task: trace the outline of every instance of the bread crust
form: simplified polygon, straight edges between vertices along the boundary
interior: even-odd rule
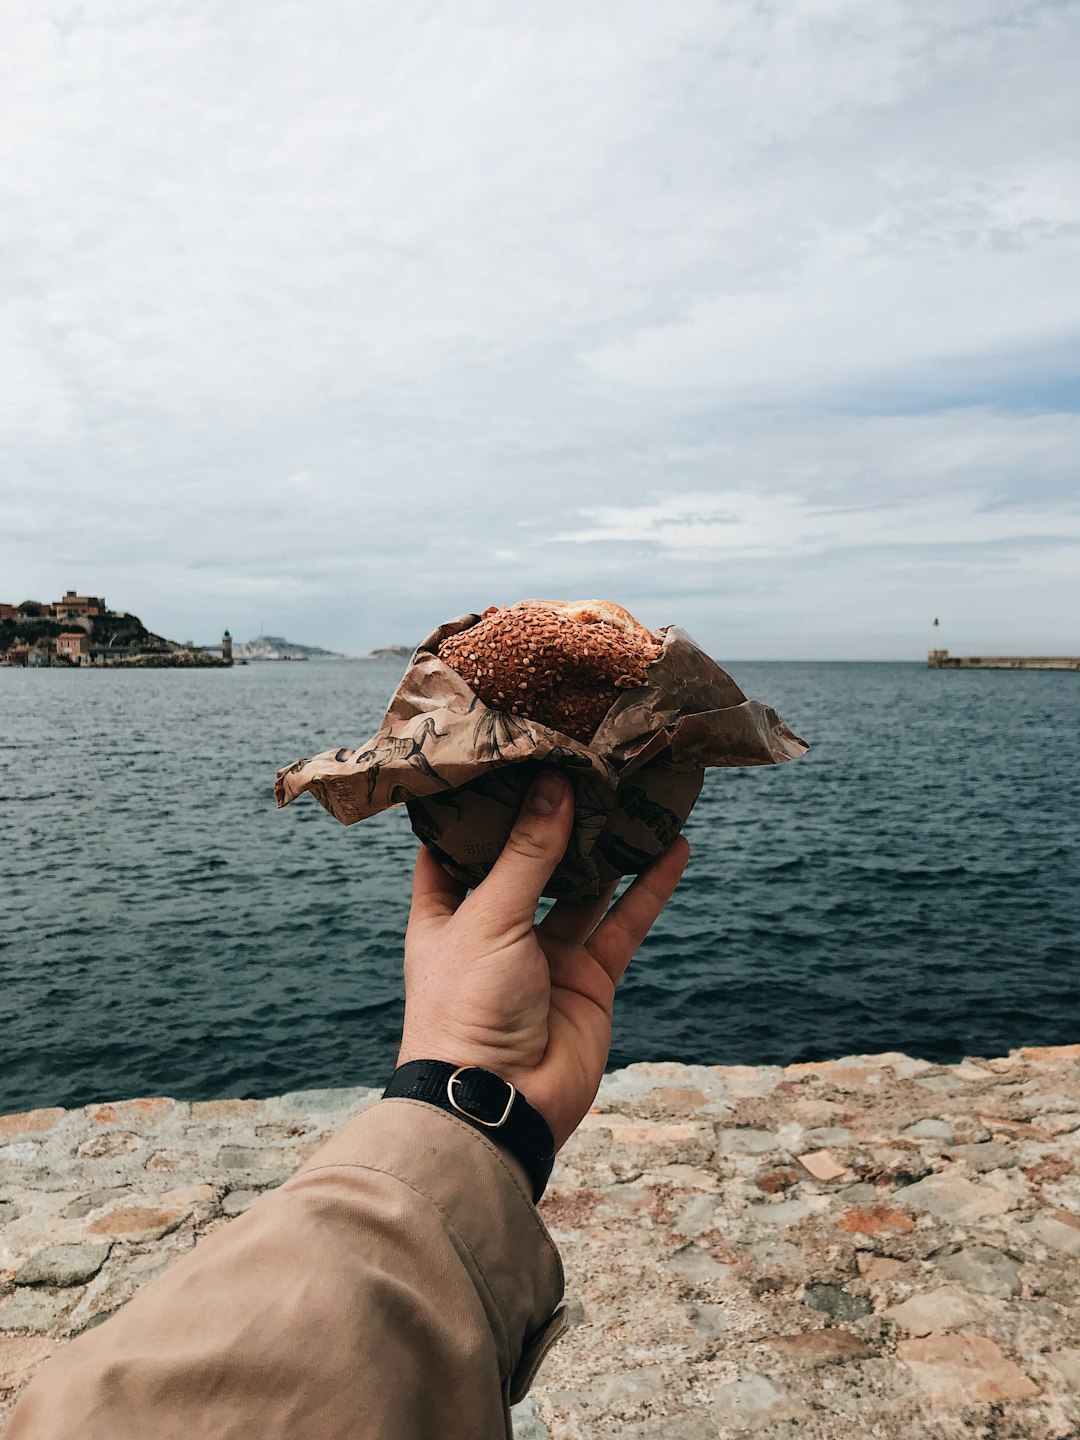
[[[656,644],[658,638],[635,618],[628,610],[614,602],[597,599],[573,601],[556,601],[527,598],[508,608],[515,610],[528,608],[555,611],[583,624],[604,623],[621,630],[634,641],[643,645]]]
[[[489,707],[532,719],[588,743],[621,692],[647,684],[647,668],[659,655],[662,643],[621,606],[604,600],[556,601],[529,599],[508,607],[488,607],[476,625],[447,637],[440,646],[439,657],[459,674]]]

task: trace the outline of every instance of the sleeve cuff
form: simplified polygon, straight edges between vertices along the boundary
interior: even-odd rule
[[[479,1279],[478,1287],[499,1349],[500,1371],[509,1381],[515,1399],[525,1394],[541,1360],[565,1327],[560,1322],[564,1278],[560,1257],[534,1206],[524,1172],[515,1160],[467,1122],[419,1100],[384,1098],[345,1124],[282,1188],[302,1187],[308,1177],[331,1168],[373,1171],[394,1176],[437,1209],[456,1246],[468,1256]]]

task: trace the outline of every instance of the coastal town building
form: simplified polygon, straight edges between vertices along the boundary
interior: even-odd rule
[[[91,617],[103,615],[106,611],[105,600],[100,597],[78,595],[73,590],[68,590],[62,599],[54,603],[50,608],[55,619],[66,619],[84,616]]]
[[[104,597],[79,593],[69,588],[61,599],[52,603],[33,599],[0,602],[0,663],[6,666],[46,666],[58,661],[61,665],[123,667],[231,666],[232,662],[232,638],[226,630],[221,649],[180,645],[148,630],[139,617],[129,612],[108,610]]]
[[[57,638],[56,647],[58,656],[66,659],[75,664],[90,663],[90,652],[88,635],[82,631],[70,631],[61,633]]]

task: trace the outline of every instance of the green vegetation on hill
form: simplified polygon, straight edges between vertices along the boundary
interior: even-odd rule
[[[148,653],[168,652],[179,648],[171,642],[147,630],[139,618],[131,614],[110,612],[100,616],[74,618],[62,621],[42,617],[30,618],[23,616],[0,619],[0,654],[17,645],[54,647],[55,640],[61,633],[81,630],[87,633],[92,645],[123,649],[135,646]]]

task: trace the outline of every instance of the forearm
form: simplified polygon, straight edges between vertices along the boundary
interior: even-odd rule
[[[77,1433],[86,1440],[187,1440],[194,1433],[206,1440],[336,1440],[503,1439],[506,1395],[527,1344],[542,1329],[562,1295],[562,1269],[513,1162],[467,1124],[415,1101],[381,1101],[348,1124],[289,1181],[173,1267],[108,1322],[76,1340],[42,1369],[13,1416],[7,1440],[54,1440]]]

